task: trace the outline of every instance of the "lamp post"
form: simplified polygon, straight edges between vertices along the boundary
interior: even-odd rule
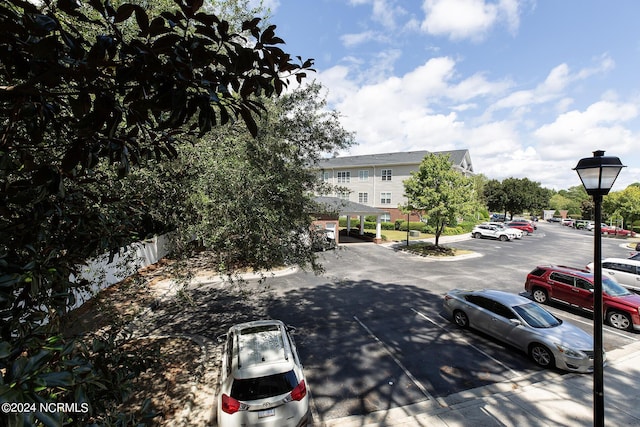
[[[603,310],[601,248],[601,207],[603,195],[608,194],[622,168],[625,167],[617,157],[605,157],[602,150],[593,151],[593,157],[581,159],[574,169],[578,174],[587,193],[593,198],[595,222],[594,233],[594,305],[593,309],[594,317],[594,380],[593,384],[594,410],[594,427],[604,427],[604,398],[603,375]]]

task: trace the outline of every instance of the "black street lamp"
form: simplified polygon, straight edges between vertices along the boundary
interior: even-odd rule
[[[594,384],[593,388],[594,404],[594,427],[604,427],[604,398],[603,375],[603,309],[601,251],[601,207],[603,195],[608,194],[622,168],[625,167],[617,157],[605,157],[603,150],[593,151],[593,157],[581,159],[575,168],[587,193],[593,198],[595,222],[594,233],[594,306],[593,310],[594,322]]]

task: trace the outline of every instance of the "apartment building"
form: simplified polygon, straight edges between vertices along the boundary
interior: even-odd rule
[[[417,171],[420,164],[429,151],[403,152],[339,157],[323,159],[319,166],[323,179],[326,183],[344,188],[346,190],[332,195],[350,201],[377,208],[388,212],[381,217],[382,221],[394,221],[398,219],[405,219],[406,215],[399,210],[398,206],[406,203],[403,181],[409,178],[411,171]],[[439,155],[448,155],[454,168],[468,176],[474,174],[471,158],[468,150],[454,150],[450,151],[433,152]]]

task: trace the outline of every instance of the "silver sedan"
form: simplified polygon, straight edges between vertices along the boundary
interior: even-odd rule
[[[593,371],[594,344],[592,336],[575,326],[559,319],[538,304],[522,296],[496,290],[487,290],[469,291],[456,289],[447,293],[444,298],[444,307],[456,324],[464,328],[471,327],[519,349],[529,355],[534,362],[543,367],[556,367],[563,370],[586,373]]]

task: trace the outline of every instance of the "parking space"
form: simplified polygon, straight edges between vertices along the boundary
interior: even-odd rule
[[[460,329],[447,318],[442,308],[442,299],[445,292],[455,288],[479,289],[492,288],[525,295],[524,284],[527,273],[537,265],[552,263],[583,266],[592,258],[592,240],[588,233],[546,224],[533,235],[509,242],[481,239],[472,239],[455,243],[456,247],[482,253],[480,257],[451,262],[439,262],[414,256],[385,247],[373,245],[355,245],[341,250],[322,253],[326,272],[322,277],[303,272],[277,279],[278,283],[270,285],[278,296],[266,303],[267,314],[297,327],[296,339],[309,381],[316,421],[323,421],[410,405],[430,400],[434,402],[457,393],[497,383],[525,381],[534,376],[561,376],[561,371],[540,369],[523,353],[474,330]],[[592,333],[592,314],[559,303],[551,303],[546,306],[554,315]],[[609,351],[639,340],[639,334],[605,326],[604,335],[605,350]],[[616,256],[624,253],[618,242],[606,241],[602,244],[604,256]]]

